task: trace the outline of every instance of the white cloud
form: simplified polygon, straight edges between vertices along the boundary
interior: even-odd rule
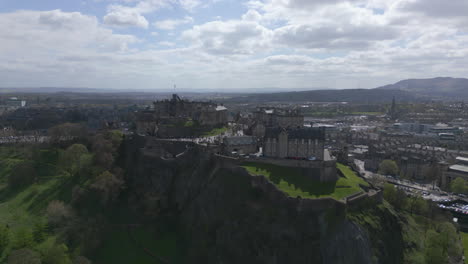
[[[163,41],[156,43],[161,46],[170,47],[174,47],[176,44],[173,42],[166,41]]]
[[[465,76],[468,65],[468,19],[464,14],[466,2],[460,0],[446,1],[444,6],[437,6],[443,0],[317,0],[258,0],[247,3],[248,11],[235,19],[225,20],[218,18],[196,25],[193,20],[199,21],[196,11],[215,1],[145,0],[108,0],[111,4],[102,25],[95,17],[76,12],[50,11],[21,11],[10,13],[0,13],[0,77],[3,85],[55,86],[59,85],[101,87],[116,87],[167,88],[177,79],[178,86],[187,88],[316,87],[349,88],[354,87],[373,87],[407,78],[418,78],[432,76]],[[148,28],[147,15],[165,8],[177,7],[191,17],[176,18],[155,22],[157,28],[171,30],[182,25],[194,24],[180,34],[176,29],[161,35],[148,29],[147,36],[158,36],[157,41],[145,42],[129,34],[117,34],[105,25]]]
[[[157,28],[163,30],[172,30],[181,25],[194,23],[194,21],[192,17],[187,16],[182,19],[171,19],[159,21],[155,22],[154,25]]]
[[[114,6],[109,12],[103,19],[104,23],[108,25],[116,26],[121,27],[135,27],[148,28],[149,24],[145,17],[135,10],[126,8],[119,6]]]
[[[200,1],[202,0],[128,0],[123,2],[134,5],[130,5],[112,4],[108,6],[108,10],[103,19],[106,24],[121,27],[135,27],[148,28],[148,22],[144,15],[152,13],[160,9],[177,6],[191,12],[200,7],[206,7],[213,3],[217,2],[218,0]],[[189,23],[184,20],[180,22]]]
[[[189,10],[193,10],[198,7],[202,5],[203,3],[203,1],[199,0],[180,0],[180,4],[184,9]]]
[[[269,47],[272,31],[254,22],[238,20],[233,20],[231,21],[215,21],[195,26],[191,29],[183,32],[182,36],[184,40],[189,41],[199,48],[210,54],[219,55],[248,55]]]
[[[255,10],[248,10],[248,12],[242,16],[242,19],[248,21],[257,21],[261,20],[262,17],[260,13]]]

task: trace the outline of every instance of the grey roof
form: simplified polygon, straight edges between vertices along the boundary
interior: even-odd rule
[[[456,159],[457,161],[468,162],[468,158],[464,157],[456,157]]]
[[[248,136],[241,136],[237,137],[228,137],[224,138],[224,143],[227,145],[233,146],[242,145],[247,145],[256,144],[256,141],[254,137]]]
[[[291,139],[315,139],[324,140],[325,138],[325,129],[323,128],[317,128],[311,127],[313,128],[304,127],[306,128],[286,129],[281,128],[277,127],[279,128],[267,128],[266,131],[265,137],[268,138],[277,138],[279,134],[283,131],[284,131],[288,134],[288,138]]]
[[[462,165],[453,165],[449,167],[449,169],[455,171],[464,173],[468,173],[468,166]]]

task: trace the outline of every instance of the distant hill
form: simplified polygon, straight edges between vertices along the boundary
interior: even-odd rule
[[[439,97],[449,99],[453,99],[457,98],[462,99],[468,99],[468,79],[462,78],[438,77],[439,78],[425,79],[413,79],[405,80],[389,85],[377,88],[383,90],[398,90],[410,92],[421,96]]]
[[[461,78],[440,77],[429,79],[416,79],[404,80],[393,84],[380,87],[373,89],[353,89],[331,90],[316,90],[295,92],[261,93],[235,97],[228,100],[232,102],[326,102],[375,103],[389,103],[394,96],[399,102],[437,100],[468,100],[468,79]]]
[[[425,97],[419,97],[410,92],[399,90],[377,89],[345,89],[341,90],[319,90],[295,92],[288,92],[264,94],[255,94],[231,98],[227,101],[232,102],[256,102],[260,103],[265,102],[339,102],[362,103],[378,103],[391,102],[394,96],[400,102],[414,101],[423,99]]]

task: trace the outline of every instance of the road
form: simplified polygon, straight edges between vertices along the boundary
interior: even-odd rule
[[[48,142],[50,139],[50,137],[46,136],[10,136],[6,137],[0,137],[0,144],[4,144],[21,143],[41,143]]]
[[[375,173],[365,170],[365,165],[364,161],[359,160],[355,160],[355,163],[360,172],[365,178],[369,179],[373,177],[379,177],[387,182],[395,185],[402,189],[409,194],[414,195],[422,195],[424,199],[433,201],[438,202],[444,202],[456,200],[462,200],[468,202],[468,199],[460,195],[452,194],[442,191],[437,187],[434,190],[432,184],[421,184],[413,181],[396,179],[396,178]]]

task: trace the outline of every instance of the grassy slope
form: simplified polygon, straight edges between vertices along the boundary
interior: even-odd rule
[[[35,184],[21,190],[13,191],[7,188],[7,180],[14,165],[24,160],[24,153],[16,152],[14,148],[0,147],[0,224],[7,224],[10,228],[10,234],[14,234],[18,229],[25,228],[32,228],[36,222],[45,220],[44,211],[50,201],[58,199],[67,202],[71,199],[71,188],[77,183],[60,174],[55,168],[57,161],[57,153],[54,151],[42,151],[40,155],[36,157],[39,164],[37,171],[40,180]],[[124,263],[155,264],[154,259],[149,256],[138,246],[131,240],[126,229],[117,228],[105,239],[103,247],[96,254],[96,259],[95,263],[102,264],[110,263],[115,264]],[[138,228],[132,231],[136,240],[152,252],[171,261],[171,263],[178,263],[178,258],[181,254],[176,253],[176,242],[177,234],[169,232],[161,237],[156,239],[151,232],[143,228]],[[0,258],[0,263],[4,263],[3,262],[10,251],[8,248]],[[48,241],[55,238],[51,235],[48,239]]]
[[[465,254],[465,264],[468,264],[468,255],[467,257],[468,253],[468,233],[462,232],[461,233],[461,234],[463,245],[464,250]]]
[[[124,228],[113,230],[105,240],[102,247],[97,252],[93,259],[93,263],[100,264],[126,264],[130,263],[147,264],[157,264],[158,262],[148,254],[138,245],[131,240],[128,231]],[[172,263],[180,263],[177,250],[177,236],[175,233],[171,232],[164,234],[159,238],[149,230],[143,227],[138,227],[131,231],[133,235],[138,242],[152,253],[165,259]]]
[[[221,128],[215,128],[212,130],[203,134],[202,136],[204,137],[208,137],[220,135],[226,132],[228,129],[227,127],[223,127]]]
[[[0,150],[0,223],[9,225],[10,230],[10,234],[14,234],[18,230],[24,228],[32,228],[35,223],[45,220],[42,213],[50,200],[56,199],[61,192],[56,190],[62,187],[62,182],[58,179],[42,180],[35,184],[21,190],[11,190],[6,186],[7,179],[11,172],[12,167],[24,159],[20,153],[18,153],[11,148],[1,147]],[[46,164],[53,162],[54,156],[47,152],[43,152],[39,158]],[[51,176],[43,173],[50,171],[49,166],[43,166],[38,167],[39,178]],[[0,263],[4,260],[10,249],[8,248],[0,258]]]
[[[262,175],[266,177],[278,187],[278,188],[292,197],[300,196],[304,198],[310,198],[331,197],[337,199],[342,199],[345,197],[358,192],[362,190],[359,185],[368,185],[365,181],[357,176],[354,172],[344,165],[338,164],[338,169],[342,171],[345,177],[340,179],[336,182],[323,183],[318,181],[313,180],[304,176],[300,168],[285,167],[268,164],[250,162],[243,165],[243,166],[251,175]]]

